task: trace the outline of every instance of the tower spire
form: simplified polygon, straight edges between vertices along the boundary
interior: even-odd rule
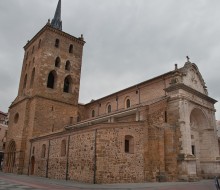
[[[57,29],[62,30],[62,26],[61,15],[61,0],[59,0],[58,4],[57,5],[56,11],[53,20],[52,18],[51,26]]]

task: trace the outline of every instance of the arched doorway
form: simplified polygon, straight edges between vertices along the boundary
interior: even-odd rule
[[[35,157],[33,155],[31,158],[31,169],[30,174],[33,175],[34,175],[35,161]]]
[[[210,147],[209,141],[206,134],[207,133],[206,129],[209,128],[208,121],[206,116],[201,109],[197,108],[193,109],[190,115],[190,122],[191,140],[191,152],[196,158],[196,168],[197,174],[201,174],[201,167],[200,165],[201,161],[207,160],[206,159],[207,155],[209,154],[208,151]]]
[[[13,170],[15,165],[16,149],[16,145],[14,140],[13,140],[9,142],[7,154],[7,159],[6,164],[7,170],[9,173],[13,173]]]

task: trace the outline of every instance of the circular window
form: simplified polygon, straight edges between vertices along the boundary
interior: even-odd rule
[[[14,123],[17,123],[19,119],[19,114],[17,112],[14,117]]]

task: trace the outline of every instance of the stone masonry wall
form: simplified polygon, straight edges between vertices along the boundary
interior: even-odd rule
[[[32,144],[31,156],[33,156],[35,157],[34,174],[34,175],[42,177],[46,177],[47,175],[47,163],[48,155],[49,145],[49,141],[47,140],[43,140],[39,142],[37,142]],[[45,157],[42,157],[42,145],[45,144],[46,146],[46,148]],[[29,166],[29,171],[31,168],[31,166]]]
[[[81,181],[79,182],[93,183],[94,167],[94,155],[95,147],[94,149],[95,136],[95,132],[93,131],[89,131],[87,132],[83,132],[74,134],[70,136],[69,157],[69,179],[72,180]]]
[[[144,145],[144,138],[146,138],[144,132],[144,128],[143,124],[134,122],[135,123],[129,123],[123,124],[119,123],[115,124],[105,124],[105,130],[104,128],[97,131],[97,160],[96,164],[97,169],[96,174],[96,183],[108,183],[143,182],[144,180],[144,159],[143,155]],[[134,153],[126,153],[124,149],[125,145],[125,136],[130,134],[134,139]]]
[[[65,140],[66,144],[68,141],[68,137],[62,137],[64,138],[59,138],[50,140],[50,148],[48,168],[48,176],[49,178],[58,179],[66,179],[66,168],[67,158],[67,154],[66,154],[62,156],[61,153],[61,144],[62,140]],[[67,145],[66,148],[67,150]]]

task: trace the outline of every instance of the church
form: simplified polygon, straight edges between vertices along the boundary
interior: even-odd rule
[[[78,103],[83,47],[85,43],[83,36],[75,37],[62,31],[61,10],[61,0],[59,0],[54,18],[45,25],[24,47],[24,56],[17,96],[10,106],[9,111],[9,124],[4,163],[4,172],[31,175],[57,179],[71,180],[88,183],[123,183],[169,181],[192,181],[217,175],[220,171],[220,160],[218,140],[216,130],[215,110],[214,105],[217,101],[209,96],[205,82],[196,64],[191,62],[188,57],[182,67],[174,66],[173,70],[96,100],[83,104]]]

